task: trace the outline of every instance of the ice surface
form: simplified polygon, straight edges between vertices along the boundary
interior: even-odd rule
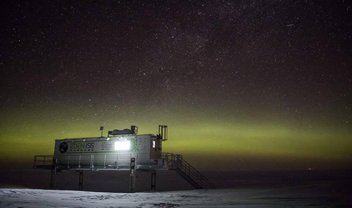
[[[0,189],[0,207],[26,207],[30,208],[47,207],[70,207],[74,208],[83,207],[87,208],[94,207],[138,207],[142,208],[153,207],[248,207],[252,208],[259,207],[333,207],[348,206],[348,202],[339,201],[323,191],[318,191],[311,187],[291,187],[287,188],[253,188],[231,189],[201,190],[175,191],[166,192],[132,193],[117,193],[95,192],[54,190],[32,189]]]

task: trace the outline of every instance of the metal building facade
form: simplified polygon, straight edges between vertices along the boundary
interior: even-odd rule
[[[60,139],[56,140],[55,145],[54,157],[56,161],[55,162],[58,169],[92,169],[96,170],[103,169],[130,169],[131,158],[135,158],[136,169],[159,169],[163,167],[163,160],[161,159],[162,145],[162,139],[156,135],[148,134],[137,135],[135,134],[128,134],[124,135],[116,135],[105,137],[82,138]]]

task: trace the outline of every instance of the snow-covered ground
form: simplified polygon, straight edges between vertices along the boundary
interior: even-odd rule
[[[70,191],[78,188],[78,175],[74,172],[64,172],[57,174],[55,188],[61,190],[47,190],[51,171],[23,170],[2,170],[0,174],[0,208],[13,207],[20,208],[35,207],[70,207],[75,208],[82,207],[86,208],[95,207],[213,207],[320,207],[352,207],[352,176],[351,171],[277,171],[270,172],[250,171],[221,172],[206,173],[219,189],[209,190],[189,190],[192,188],[189,184],[173,171],[157,172],[157,192],[144,192],[150,190],[150,174],[142,172],[138,174],[136,182],[136,193],[126,193],[128,189],[128,172],[85,172],[84,191]]]
[[[30,189],[10,189],[6,188],[0,189],[0,208],[11,207],[35,208],[44,207],[70,207],[75,208],[82,207],[86,208],[95,207],[137,207],[141,208],[152,207],[251,207],[327,207],[350,207],[352,204],[347,197],[333,196],[331,192],[327,192],[314,188],[314,186],[300,186],[296,187],[289,187],[285,188],[281,187],[273,188],[249,188],[227,189],[203,190],[172,191],[168,192],[117,193],[56,190]]]

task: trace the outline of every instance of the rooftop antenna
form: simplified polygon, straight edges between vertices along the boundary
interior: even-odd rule
[[[103,134],[104,126],[101,126],[100,129],[101,133],[101,137],[103,137]]]

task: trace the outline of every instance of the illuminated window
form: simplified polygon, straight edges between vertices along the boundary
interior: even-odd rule
[[[116,151],[121,150],[130,150],[131,142],[127,140],[122,140],[120,141],[115,141],[115,145],[113,146],[116,148],[114,148]]]
[[[152,148],[155,149],[156,147],[156,141],[154,139],[152,142]]]

